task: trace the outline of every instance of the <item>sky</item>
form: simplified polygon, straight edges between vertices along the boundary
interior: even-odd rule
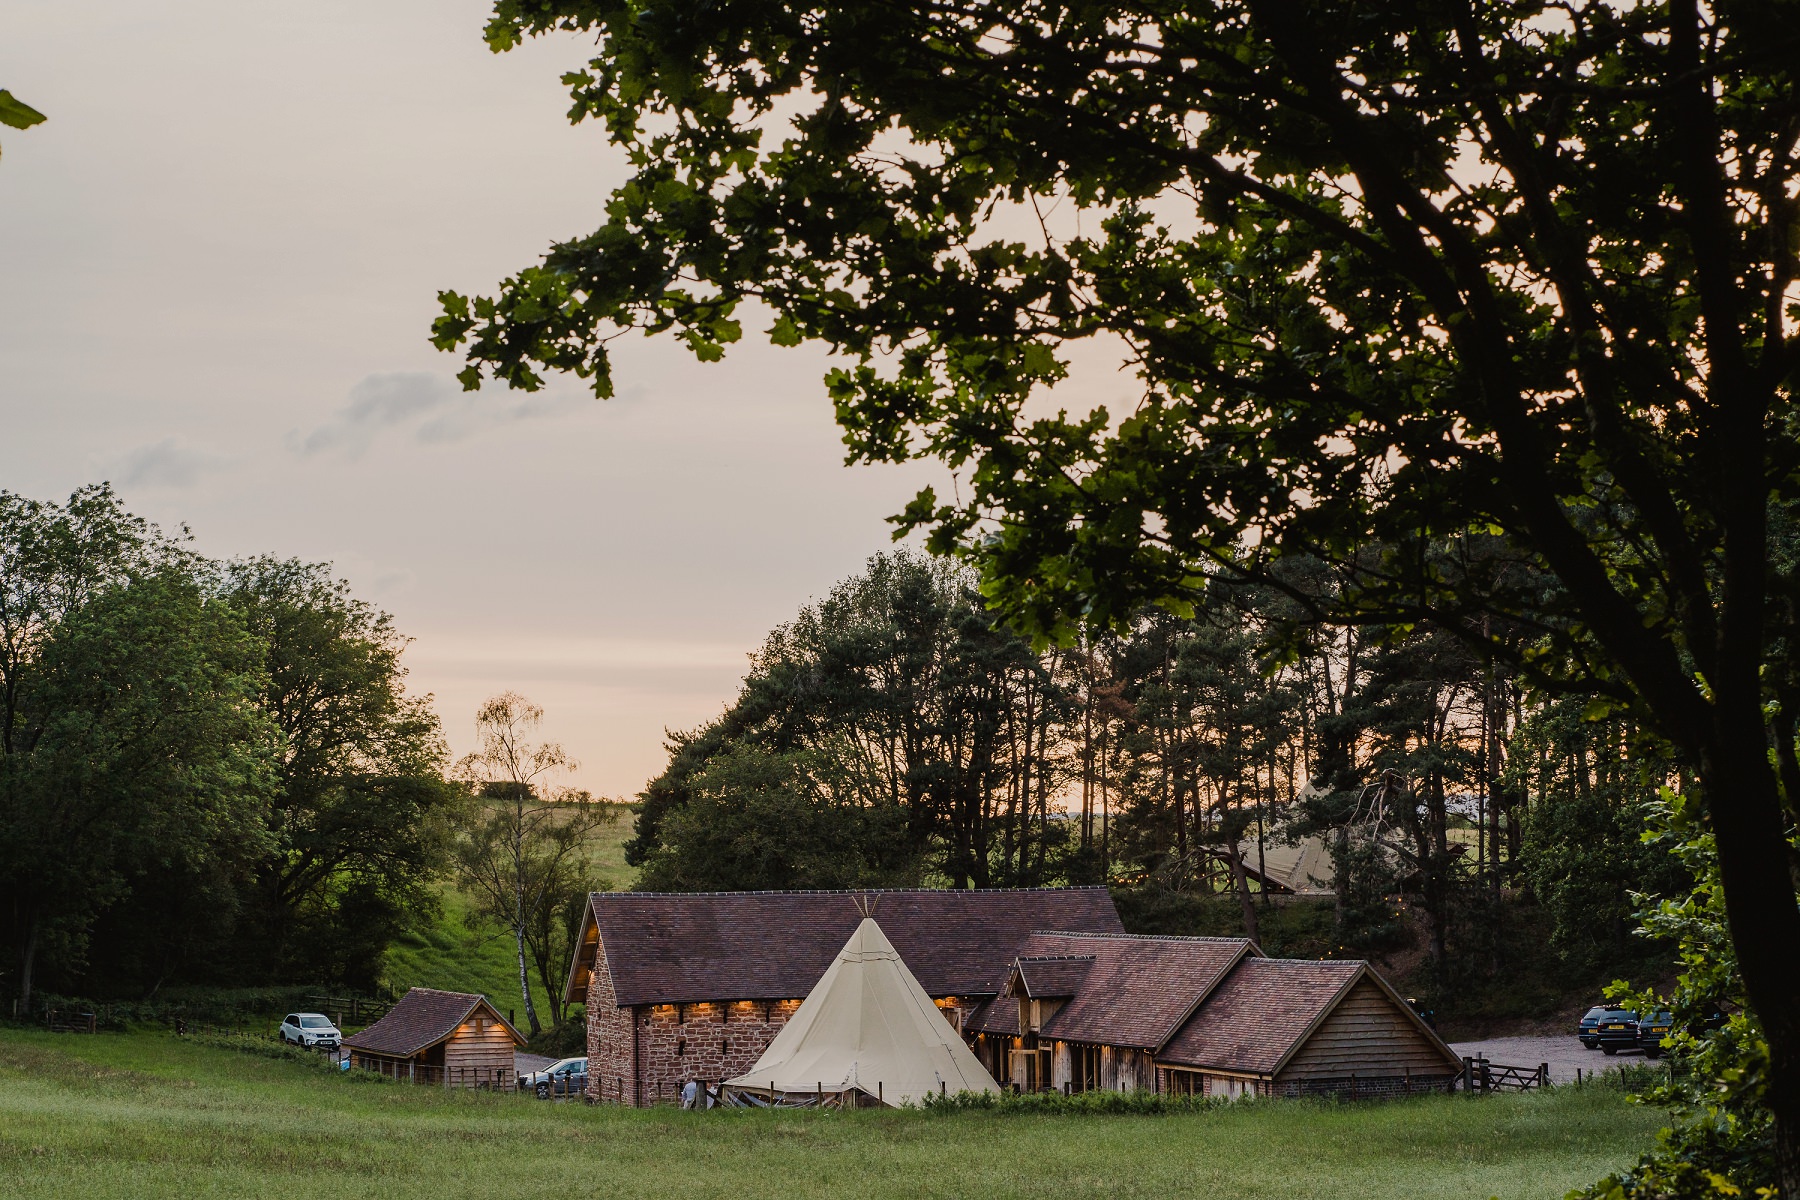
[[[929,465],[848,467],[820,380],[829,362],[817,348],[775,349],[751,335],[720,364],[698,364],[672,342],[617,342],[614,400],[596,401],[572,378],[536,394],[458,390],[459,361],[428,344],[439,289],[485,294],[558,240],[592,231],[625,166],[597,127],[569,125],[559,74],[586,61],[592,41],[561,35],[497,56],[482,43],[483,0],[228,0],[7,0],[0,84],[50,117],[32,130],[0,133],[0,488],[57,500],[84,483],[110,479],[131,509],[169,528],[188,525],[198,549],[217,558],[265,553],[328,563],[411,637],[409,687],[432,694],[454,754],[473,749],[476,705],[510,688],[545,708],[544,730],[581,764],[567,782],[610,797],[634,796],[666,763],[665,731],[692,728],[723,711],[763,635],[890,544],[884,519],[942,471]]]

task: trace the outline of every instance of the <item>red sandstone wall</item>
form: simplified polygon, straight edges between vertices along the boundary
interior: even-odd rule
[[[668,1005],[647,1006],[638,1010],[643,1079],[643,1099],[647,1104],[677,1100],[683,1083],[699,1079],[711,1084],[743,1074],[750,1069],[800,1005],[799,999],[773,1002],[718,1002],[680,1006]]]
[[[618,1007],[603,943],[598,949],[587,998],[589,1074],[587,1096],[591,1102],[648,1104],[677,1102],[684,1083],[696,1079],[712,1084],[747,1073],[799,1006],[801,1000],[716,1002],[682,1005],[646,1005],[627,1010]],[[975,1001],[963,1004],[965,1022],[975,1009]],[[634,1021],[636,1025],[636,1062],[633,1047]]]
[[[631,1014],[617,1006],[604,943],[597,947],[586,1000],[588,1053],[587,1099],[591,1102],[603,1100],[617,1103],[620,1099],[620,1079],[625,1080],[624,1089],[627,1100],[631,1097],[631,1082],[635,1074],[632,1061]]]

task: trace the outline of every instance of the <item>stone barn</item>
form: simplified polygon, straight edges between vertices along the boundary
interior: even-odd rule
[[[857,901],[873,904],[874,915],[919,982],[959,1032],[999,993],[1010,964],[1031,932],[1045,927],[1121,935],[1123,928],[1106,888],[975,890],[818,891],[684,894],[593,893],[565,994],[570,1002],[585,1002],[588,1026],[588,1094],[592,1100],[637,1105],[674,1101],[686,1081],[720,1082],[748,1070],[827,970],[862,918]]]
[[[412,1082],[509,1090],[516,1086],[514,1054],[527,1041],[482,995],[413,988],[381,1019],[343,1041],[354,1066]]]

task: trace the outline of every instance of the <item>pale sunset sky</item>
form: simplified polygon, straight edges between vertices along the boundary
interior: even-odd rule
[[[460,393],[452,377],[461,364],[426,340],[439,288],[485,293],[559,239],[591,232],[624,165],[597,128],[569,126],[559,74],[586,61],[592,40],[561,36],[495,56],[482,43],[483,0],[313,0],[305,5],[217,0],[7,0],[0,84],[50,117],[34,130],[0,130],[0,487],[55,500],[83,483],[110,479],[133,510],[171,528],[186,523],[200,551],[220,557],[266,552],[328,562],[411,636],[410,685],[433,694],[454,752],[471,749],[473,709],[486,695],[513,688],[547,709],[546,731],[582,762],[574,782],[609,796],[632,796],[664,765],[663,730],[694,727],[726,706],[762,635],[890,543],[886,523],[934,469],[845,467],[816,349],[776,350],[751,335],[719,365],[698,365],[673,343],[618,343],[615,400],[597,402],[572,378],[539,393]],[[1110,400],[1126,383],[1110,371],[1072,389]]]

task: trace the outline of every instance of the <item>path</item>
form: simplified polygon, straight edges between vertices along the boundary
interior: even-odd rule
[[[1572,1033],[1567,1035],[1503,1037],[1478,1041],[1451,1043],[1451,1049],[1460,1057],[1485,1056],[1489,1061],[1506,1065],[1532,1068],[1548,1062],[1552,1083],[1575,1082],[1578,1067],[1584,1075],[1603,1071],[1623,1061],[1639,1061],[1642,1055],[1637,1051],[1621,1051],[1617,1058],[1605,1056],[1600,1050],[1586,1050]]]

